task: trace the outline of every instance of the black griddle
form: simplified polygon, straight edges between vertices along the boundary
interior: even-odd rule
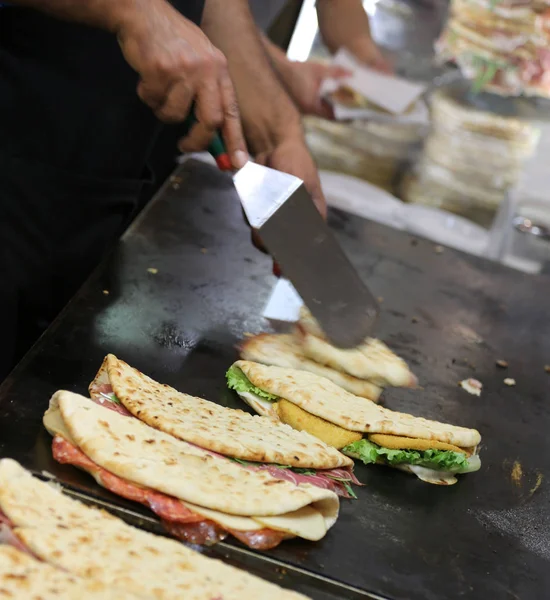
[[[483,437],[482,471],[462,477],[454,487],[436,487],[389,468],[357,465],[356,474],[366,485],[358,490],[359,501],[342,501],[340,520],[321,542],[290,541],[267,553],[252,552],[234,542],[206,551],[319,599],[380,597],[398,600],[532,599],[546,598],[550,587],[550,377],[543,369],[550,360],[550,279],[531,277],[449,250],[437,254],[432,244],[340,212],[331,212],[330,221],[347,252],[383,303],[378,335],[409,362],[421,382],[421,390],[389,389],[383,401],[390,408],[480,429]],[[80,498],[98,501],[133,523],[156,532],[159,526],[152,514],[103,490],[88,476],[71,467],[58,465],[51,459],[50,439],[40,424],[52,392],[62,388],[84,393],[107,352],[112,352],[159,381],[228,406],[246,408],[225,386],[224,372],[237,356],[235,346],[246,332],[258,332],[268,327],[260,315],[274,282],[269,259],[252,248],[238,201],[226,176],[197,162],[182,166],[145,213],[131,227],[110,259],[97,271],[0,389],[0,455],[13,457],[35,473],[52,474]],[[459,380],[475,376],[485,385],[481,397],[471,396],[457,386]],[[505,371],[494,364],[499,358],[509,361]],[[516,378],[516,387],[506,387],[504,377]]]

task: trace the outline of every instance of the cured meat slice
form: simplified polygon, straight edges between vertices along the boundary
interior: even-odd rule
[[[228,532],[214,522],[208,520],[204,520],[199,522],[188,523],[184,523],[162,519],[162,523],[167,532],[175,537],[191,544],[204,545],[209,546],[221,541],[227,537]]]
[[[283,540],[292,538],[293,536],[287,533],[266,528],[255,531],[246,531],[228,530],[233,536],[250,548],[258,550],[268,550],[274,548],[280,544]]]
[[[331,490],[340,497],[349,498],[354,497],[344,483],[353,483],[357,485],[362,485],[353,474],[352,467],[339,468],[317,471],[313,474],[300,473],[287,468],[272,464],[267,464],[238,461],[245,468],[252,470],[265,470],[275,478],[291,482],[297,485],[301,483],[307,483],[323,489]],[[91,399],[99,405],[129,417],[137,418],[121,404],[114,400],[114,392],[111,384],[94,381],[90,386]],[[210,454],[221,459],[231,460],[228,457],[208,449],[200,448]],[[190,444],[197,447],[196,444]]]
[[[349,498],[353,497],[348,490],[345,483],[351,484],[362,485],[357,479],[350,469],[344,468],[329,470],[318,471],[313,474],[305,474],[294,471],[292,469],[281,467],[274,465],[255,465],[252,463],[246,465],[246,468],[253,470],[265,470],[275,478],[289,481],[297,485],[304,483],[314,485],[320,488],[331,490],[341,497]]]
[[[159,492],[133,484],[107,471],[89,459],[82,451],[60,436],[55,436],[52,445],[52,452],[55,460],[63,464],[70,464],[78,467],[90,473],[103,487],[120,496],[147,506],[160,517],[166,530],[177,538],[192,544],[205,545],[212,545],[224,539],[229,533],[251,548],[261,550],[275,548],[282,540],[292,537],[285,533],[266,528],[253,531],[241,531],[225,529],[215,522],[205,518],[186,507],[184,503],[175,498]]]

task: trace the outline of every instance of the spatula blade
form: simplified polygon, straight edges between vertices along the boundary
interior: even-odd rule
[[[253,163],[249,163],[234,175],[234,182],[244,210],[251,226],[257,230],[265,246],[282,269],[284,276],[288,278],[329,339],[334,345],[344,348],[351,348],[359,345],[373,330],[379,310],[376,300],[356,271],[333,234],[317,210],[302,181],[294,176]]]

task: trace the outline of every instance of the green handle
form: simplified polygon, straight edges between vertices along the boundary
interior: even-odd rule
[[[214,136],[208,147],[208,152],[212,155],[220,169],[226,171],[233,170],[232,164],[219,131]],[[194,113],[194,108],[193,106],[184,124],[189,132],[192,126],[199,122]]]

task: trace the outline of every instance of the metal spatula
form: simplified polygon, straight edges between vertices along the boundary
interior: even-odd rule
[[[293,285],[331,342],[338,347],[347,348],[355,347],[371,334],[379,311],[378,303],[350,262],[333,234],[316,208],[302,181],[296,177],[249,161],[245,166],[233,175],[234,184],[250,226],[257,231],[263,243],[281,269],[283,274]],[[220,137],[216,136],[209,149],[220,168],[227,170],[231,164]]]

